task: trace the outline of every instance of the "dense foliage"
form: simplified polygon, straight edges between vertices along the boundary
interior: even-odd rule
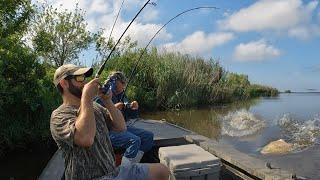
[[[140,61],[136,61],[140,55],[141,51],[128,51],[119,56],[112,58],[108,63],[105,71],[102,75],[102,79],[106,78],[109,71],[116,70],[124,71],[129,78],[133,68],[137,64],[137,68],[128,86],[128,94],[131,99],[137,99],[144,109],[150,110],[163,109],[178,109],[188,107],[211,105],[230,102],[247,99],[260,96],[274,96],[278,94],[277,90],[273,88],[259,85],[251,85],[246,75],[239,75],[234,73],[226,72],[217,61],[204,59],[199,57],[194,57],[177,53],[159,53],[156,48],[146,53]]]
[[[104,56],[111,48],[114,43],[112,40],[107,40],[101,36],[101,32],[93,34],[86,30],[86,24],[83,18],[83,13],[78,9],[72,13],[66,11],[58,12],[51,7],[39,9],[31,5],[29,0],[5,0],[0,2],[0,105],[0,154],[6,150],[24,146],[28,143],[46,141],[50,136],[49,121],[52,110],[61,104],[61,98],[51,82],[56,67],[64,63],[77,63],[79,53],[86,49],[95,41],[98,54]],[[247,76],[228,72],[223,69],[217,61],[175,53],[159,53],[156,48],[147,51],[141,60],[136,61],[142,51],[127,37],[117,49],[115,53],[107,64],[106,68],[100,78],[105,79],[111,70],[122,70],[129,76],[137,63],[137,69],[128,87],[129,98],[139,100],[141,109],[150,110],[177,109],[186,107],[210,105],[247,99],[259,96],[273,96],[279,94],[276,89],[259,85],[251,85]],[[27,46],[26,36],[33,40]],[[30,21],[38,19],[37,23]],[[31,28],[32,32],[28,32]]]
[[[30,37],[31,35],[34,48],[37,54],[43,58],[43,60],[54,65],[58,67],[66,63],[74,62],[79,59],[79,54],[84,50],[88,49],[94,38],[94,34],[90,33],[87,29],[87,24],[84,19],[84,12],[76,6],[75,11],[71,12],[67,10],[61,12],[57,9],[50,6],[43,6],[38,8],[38,13],[36,14],[31,26]]]
[[[51,84],[52,74],[48,73],[45,64],[38,63],[37,55],[31,48],[27,47],[23,40],[23,36],[27,28],[33,9],[29,1],[6,1],[0,5],[1,20],[0,60],[0,93],[1,97],[0,102],[0,153],[7,148],[11,149],[19,146],[23,146],[27,143],[46,139],[49,135],[48,127],[50,111],[57,103],[56,97]]]

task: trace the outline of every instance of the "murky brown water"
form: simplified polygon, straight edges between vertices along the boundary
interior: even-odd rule
[[[251,155],[265,160],[271,162],[272,166],[282,168],[297,173],[297,175],[312,179],[320,179],[320,115],[320,94],[314,93],[293,93],[291,94],[282,94],[276,98],[263,98],[245,102],[240,102],[224,106],[176,111],[148,113],[142,115],[143,118],[156,119],[160,120],[164,119],[170,122],[191,130],[207,137],[232,144],[237,149]],[[289,154],[283,155],[264,155],[260,154],[261,148],[270,142],[282,138],[295,145],[295,150]]]

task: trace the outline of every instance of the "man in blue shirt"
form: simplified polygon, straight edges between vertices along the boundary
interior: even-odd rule
[[[128,99],[124,93],[124,90],[126,86],[126,79],[125,74],[119,71],[111,72],[106,82],[107,83],[111,84],[112,94],[112,100],[115,105],[115,107],[122,111],[123,115],[124,115],[127,127],[127,131],[120,132],[110,131],[109,134],[112,145],[116,148],[124,148],[125,150],[124,156],[123,156],[121,164],[128,164],[140,162],[141,159],[144,153],[148,151],[152,148],[154,144],[153,137],[153,133],[145,130],[133,127],[131,122],[138,117],[138,110],[139,106],[137,101],[133,101],[130,103]],[[96,98],[96,102],[100,102],[99,98],[100,97]]]

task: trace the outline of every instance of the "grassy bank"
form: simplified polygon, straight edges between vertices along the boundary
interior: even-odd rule
[[[144,58],[140,60],[131,82],[128,87],[128,96],[132,99],[137,99],[143,107],[148,110],[178,109],[187,107],[204,106],[232,102],[238,100],[244,100],[260,96],[274,96],[278,95],[278,90],[274,88],[250,83],[248,79],[248,76],[225,71],[218,62],[211,59],[207,60],[200,57],[194,57],[177,53],[159,53],[155,48],[144,55]],[[139,56],[139,52],[133,51],[127,52],[120,56],[115,57],[108,62],[106,69],[102,75],[102,79],[106,79],[108,72],[114,70],[119,70],[124,71],[127,76],[132,73],[132,69],[135,65]]]

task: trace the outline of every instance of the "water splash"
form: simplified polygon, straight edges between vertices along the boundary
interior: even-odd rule
[[[234,137],[238,137],[251,135],[256,133],[260,130],[266,126],[265,122],[256,116],[252,113],[246,110],[240,110],[238,111],[232,112],[222,118],[222,134],[223,134]]]
[[[313,118],[313,119],[302,122],[302,121],[295,120],[291,114],[288,113],[283,115],[283,117],[279,119],[278,124],[281,129],[283,137],[290,143],[292,143],[294,148],[293,147],[294,151],[300,151],[305,149],[316,144],[320,143],[319,138],[320,140],[320,116],[318,115]]]

